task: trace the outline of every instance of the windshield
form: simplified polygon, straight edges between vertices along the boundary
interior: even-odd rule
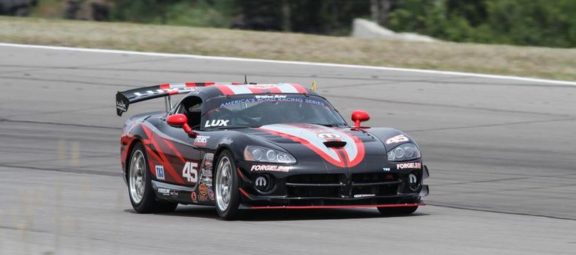
[[[206,102],[202,118],[202,129],[259,127],[264,125],[282,123],[308,123],[329,126],[347,126],[344,120],[328,101],[318,96],[309,96],[298,94],[296,95],[249,95],[243,96],[215,98]]]

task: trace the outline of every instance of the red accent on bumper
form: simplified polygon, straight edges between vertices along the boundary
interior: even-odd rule
[[[251,206],[247,208],[250,209],[305,209],[336,209],[357,208],[377,208],[379,207],[388,208],[406,207],[421,206],[426,205],[422,203],[405,203],[403,204],[387,204],[365,205],[335,205],[313,206]]]

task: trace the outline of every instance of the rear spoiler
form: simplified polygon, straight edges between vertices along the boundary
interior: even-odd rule
[[[184,94],[194,91],[195,87],[209,86],[214,85],[214,82],[188,82],[184,83],[163,84],[152,86],[144,87],[123,91],[118,91],[116,95],[116,112],[119,117],[128,110],[130,104],[162,97],[166,98],[166,110],[169,111],[171,107],[169,95]]]

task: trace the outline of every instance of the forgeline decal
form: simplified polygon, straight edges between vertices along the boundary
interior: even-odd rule
[[[213,120],[207,120],[204,127],[222,127],[228,126],[228,122],[231,120],[226,120],[217,119]]]
[[[275,165],[252,165],[250,171],[258,172],[259,171],[266,171],[275,172],[273,171],[280,172],[289,172],[291,168],[292,167],[287,166]]]
[[[392,137],[388,139],[387,139],[385,143],[388,145],[389,144],[393,144],[398,143],[405,142],[409,141],[409,138],[404,135],[399,135]]]
[[[421,169],[422,167],[421,163],[419,162],[411,162],[407,163],[400,163],[396,164],[396,168],[400,170],[403,169]]]
[[[200,146],[202,147],[207,145],[208,140],[210,137],[211,136],[198,135],[194,140],[193,146]]]
[[[156,178],[159,180],[165,180],[165,176],[164,169],[163,165],[155,165]]]
[[[295,141],[307,147],[332,165],[339,167],[353,167],[359,164],[364,159],[365,153],[364,143],[356,136],[348,132],[317,125],[307,124],[275,124],[260,127],[261,130]],[[323,142],[334,141],[330,139],[337,139],[345,143],[344,147],[327,147]]]

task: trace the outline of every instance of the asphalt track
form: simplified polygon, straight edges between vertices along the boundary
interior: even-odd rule
[[[576,86],[523,80],[357,68],[234,61],[89,52],[81,52],[0,46],[0,254],[364,254],[576,254]],[[212,208],[188,206],[169,214],[137,215],[130,207],[125,186],[119,176],[119,135],[123,119],[115,116],[114,94],[117,90],[172,81],[241,81],[245,73],[250,81],[267,82],[287,81],[308,84],[313,80],[318,81],[321,94],[326,95],[347,117],[353,109],[361,108],[371,112],[371,126],[393,126],[409,132],[421,144],[425,160],[431,170],[429,205],[408,217],[380,217],[375,210],[290,211],[256,212],[239,221],[220,222]],[[162,101],[132,106],[130,113],[162,108]]]

